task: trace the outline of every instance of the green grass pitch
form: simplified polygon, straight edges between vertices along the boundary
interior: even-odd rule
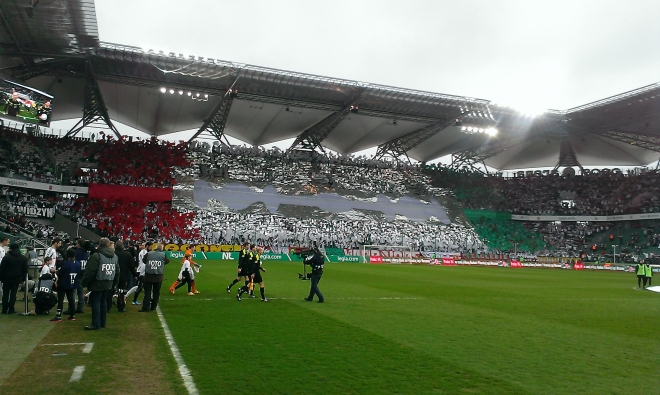
[[[471,267],[443,267],[328,263],[320,287],[326,298],[326,304],[304,302],[310,283],[296,278],[302,264],[286,262],[266,262],[264,277],[268,302],[246,298],[239,302],[225,290],[235,273],[235,261],[206,261],[196,279],[201,295],[187,296],[183,287],[171,296],[165,283],[161,308],[200,393],[267,394],[639,394],[660,393],[660,380],[657,369],[660,364],[660,294],[635,289],[636,277],[630,273]],[[172,279],[179,268],[177,259],[167,267],[168,278]]]

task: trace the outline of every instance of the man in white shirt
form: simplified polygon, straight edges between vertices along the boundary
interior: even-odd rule
[[[54,238],[56,239],[53,239],[51,247],[50,247],[45,251],[44,256],[44,260],[49,257],[51,258],[51,262],[50,266],[54,270],[50,271],[54,273],[56,267],[57,255],[57,249],[61,247],[63,241],[59,238]]]
[[[9,244],[9,238],[5,237],[1,237],[0,240],[0,263],[2,260],[2,258],[4,258],[6,252],[6,248]]]
[[[6,248],[9,244],[9,238],[5,237],[0,237],[0,265],[6,253]],[[0,297],[3,295],[2,286],[1,282],[0,285]]]

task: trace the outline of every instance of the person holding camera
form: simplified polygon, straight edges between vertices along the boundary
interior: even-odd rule
[[[313,254],[305,259],[304,263],[310,266],[312,271],[311,276],[311,284],[309,296],[303,300],[311,302],[313,299],[314,295],[317,295],[319,304],[324,302],[324,298],[318,286],[318,282],[319,283],[323,274],[324,262],[324,258],[322,252],[317,248],[313,248]]]

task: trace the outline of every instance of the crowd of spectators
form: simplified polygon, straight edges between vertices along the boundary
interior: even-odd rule
[[[90,183],[148,187],[165,187],[175,185],[176,181],[172,174],[173,166],[187,167],[188,163],[186,151],[187,146],[184,142],[176,143],[155,138],[142,139],[123,136],[117,140],[113,136],[101,134],[101,138],[96,141],[95,154],[91,159],[95,162],[97,167],[83,176],[88,177]]]
[[[58,197],[57,194],[44,191],[26,189],[3,186],[0,190],[0,211],[7,217],[9,224],[6,223],[5,232],[14,235],[19,235],[21,230],[34,237],[39,238],[47,238],[54,233],[53,227],[33,220],[21,214],[24,207],[48,208],[54,209],[54,211],[65,213],[69,211],[73,205],[74,201],[72,198],[62,195]]]
[[[196,236],[196,230],[192,228],[191,221],[194,214],[190,212],[182,212],[172,207],[170,202],[149,203],[147,204],[125,200],[117,200],[113,201],[94,199],[79,199],[74,208],[76,212],[75,218],[78,223],[95,231],[102,236],[107,237],[111,236],[133,241],[137,240],[156,239],[173,241],[184,240],[194,240]]]
[[[416,251],[480,251],[485,247],[474,232],[469,228],[459,224],[446,225],[434,222],[426,222],[420,223],[406,220],[386,221],[380,218],[354,211],[328,217],[286,217],[280,214],[272,214],[266,211],[248,213],[236,213],[218,205],[197,212],[194,221],[194,227],[199,229],[202,242],[214,244],[240,244],[247,240],[269,247],[273,251],[285,253],[291,245],[327,247],[358,250],[362,245],[410,246]]]
[[[341,156],[330,153],[325,156],[305,151],[284,152],[277,148],[267,149],[257,147],[210,145],[204,142],[192,144],[188,153],[192,165],[188,168],[175,168],[175,175],[186,177],[230,180],[252,183],[271,184],[283,193],[314,193],[332,191],[342,191],[373,196],[380,193],[398,197],[409,194],[424,195],[436,192],[432,186],[428,177],[418,171],[418,166],[372,159],[364,157]]]
[[[175,168],[175,173],[182,182],[191,182],[199,178],[205,178],[219,183],[238,181],[260,186],[271,184],[282,194],[314,194],[324,192],[332,192],[364,198],[385,194],[392,197],[412,196],[444,195],[446,191],[431,186],[430,179],[419,171],[418,166],[358,157],[330,155],[325,156],[303,151],[284,152],[276,148],[266,150],[262,148],[218,145],[212,146],[206,143],[194,143],[189,150],[190,168]],[[230,210],[219,202],[211,202],[207,210],[196,209],[194,227],[200,229],[200,236],[206,243],[236,243],[246,240],[254,240],[276,251],[284,251],[291,245],[311,245],[351,249],[357,249],[364,244],[393,245],[405,245],[419,251],[479,250],[485,247],[470,228],[460,224],[446,225],[431,221],[419,223],[403,219],[389,221],[382,216],[355,211],[329,216],[316,216],[304,215],[305,209],[291,209],[300,215],[271,214],[265,208],[248,213],[241,213]],[[189,202],[186,207],[195,209]]]
[[[660,172],[652,170],[639,175],[608,171],[581,175],[566,175],[552,174],[544,176],[505,178],[497,176],[485,176],[481,173],[462,170],[455,170],[435,165],[425,167],[424,173],[431,177],[435,186],[453,188],[456,196],[466,208],[505,211],[525,215],[560,215],[565,216],[592,215],[612,215],[660,212],[660,188],[657,184],[660,180]]]
[[[393,198],[408,195],[422,198],[454,196],[465,209],[503,211],[526,215],[611,215],[660,212],[659,173],[651,170],[640,175],[607,172],[575,176],[562,176],[556,173],[544,176],[508,178],[489,176],[465,169],[456,170],[442,165],[416,165],[359,157],[301,151],[285,152],[277,148],[213,145],[204,142],[174,143],[153,138],[145,139],[100,135],[97,142],[78,139],[46,139],[27,134],[1,130],[0,135],[0,171],[6,175],[36,181],[79,185],[91,183],[149,187],[168,187],[183,182],[178,191],[190,191],[195,180],[203,178],[218,184],[238,181],[259,187],[270,184],[283,194],[311,194],[333,192],[358,198],[371,198],[380,193]],[[195,207],[189,194],[171,204],[95,200],[80,196],[54,195],[3,188],[2,204],[51,207],[102,234],[133,240],[155,235],[168,240],[226,242],[255,238],[267,245],[282,248],[293,242],[352,248],[365,244],[407,244],[418,250],[448,250],[511,249],[572,252],[582,250],[598,235],[609,230],[601,223],[522,223],[489,220],[475,221],[474,230],[460,220],[449,226],[431,221],[420,223],[400,219],[389,221],[376,215],[354,212],[325,217],[263,212],[234,212],[219,204],[203,210]],[[659,238],[643,235],[642,239],[627,240],[631,248],[643,245],[658,245]],[[49,230],[28,221],[27,226],[37,233],[48,234]],[[61,169],[79,170],[70,175]]]
[[[87,139],[77,138],[61,138],[51,135],[41,135],[32,131],[28,133],[0,126],[0,174],[5,177],[14,178],[37,182],[56,184],[68,184],[76,181],[74,175],[79,161],[83,155],[93,147]]]

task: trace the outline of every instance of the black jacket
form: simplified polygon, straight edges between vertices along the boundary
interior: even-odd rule
[[[28,261],[25,256],[21,255],[20,250],[9,250],[9,251],[2,260],[0,264],[0,282],[11,284],[18,284],[25,280],[28,270]]]
[[[120,270],[120,277],[119,281],[128,281],[132,277],[138,277],[136,269],[134,265],[134,260],[133,256],[129,251],[119,248],[115,248],[115,253],[118,258],[118,263]]]
[[[305,264],[306,264],[310,265],[312,269],[312,273],[317,274],[323,274],[324,264],[324,259],[322,255],[316,254],[312,256],[305,260]]]
[[[113,258],[115,254],[113,249],[106,247],[104,248],[99,248],[97,253],[92,254],[88,260],[86,270],[81,282],[81,285],[91,291],[98,291],[111,290],[117,286],[121,272],[117,264],[115,275],[113,280],[105,281],[97,280],[96,278],[98,269],[101,261],[100,254],[102,254],[108,258]]]

